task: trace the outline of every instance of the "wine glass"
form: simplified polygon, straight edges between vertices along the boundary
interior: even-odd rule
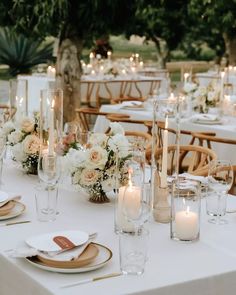
[[[227,220],[220,218],[225,215],[226,211],[226,202],[227,194],[232,185],[233,181],[233,169],[230,161],[224,160],[214,160],[209,163],[208,180],[208,185],[207,208],[207,213],[213,217],[209,221],[210,223],[219,224],[226,224]]]
[[[60,177],[60,165],[59,161],[60,161],[59,157],[54,153],[51,154],[47,152],[42,152],[39,157],[38,164],[38,175],[41,181],[48,187],[55,187]]]
[[[151,214],[152,205],[151,194],[151,187],[150,183],[144,183],[141,187],[137,186],[128,185],[124,191],[123,200],[123,204],[122,209],[124,217],[132,224],[133,224],[135,232],[138,232],[142,227],[144,223],[148,221]]]

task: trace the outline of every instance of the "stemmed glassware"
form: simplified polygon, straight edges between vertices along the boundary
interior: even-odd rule
[[[151,196],[151,187],[150,183],[144,183],[139,187],[133,187],[127,186],[124,192],[123,201],[123,214],[126,219],[133,225],[134,229],[135,232],[139,231],[142,227],[144,223],[148,221],[151,214],[152,205]]]
[[[227,194],[232,185],[233,181],[233,169],[230,161],[224,160],[215,160],[210,162],[209,166],[208,179],[208,186],[207,209],[207,213],[213,217],[209,221],[210,223],[219,224],[224,224],[228,222],[224,219],[221,218],[226,212],[226,204]]]

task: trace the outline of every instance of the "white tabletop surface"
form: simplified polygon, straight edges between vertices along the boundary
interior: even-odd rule
[[[221,124],[216,124],[212,125],[202,124],[192,122],[192,118],[181,118],[180,128],[183,130],[187,130],[195,132],[214,132],[218,137],[232,139],[236,140],[236,117],[229,117],[224,116],[221,121]],[[102,105],[100,109],[101,112],[114,113],[122,113],[130,115],[130,119],[141,120],[152,120],[153,116],[153,113],[151,109],[144,108],[139,110],[129,110],[121,107],[121,105]],[[216,152],[218,156],[218,158],[231,160],[233,164],[236,164],[236,160],[235,145],[225,145],[222,149],[222,144],[214,143],[211,145]],[[109,121],[103,116],[98,116],[94,126],[94,132],[105,132],[109,125]],[[121,123],[125,130],[130,130],[142,131],[146,132],[147,128],[143,125],[126,123]],[[188,144],[190,137],[184,139],[184,135],[181,135],[181,139],[184,144]],[[170,127],[172,126],[171,123],[170,119]]]
[[[202,203],[201,233],[199,241],[191,244],[179,243],[170,239],[170,224],[161,224],[151,221],[149,225],[150,234],[149,253],[144,274],[140,276],[121,276],[61,290],[60,286],[88,278],[119,271],[119,254],[118,237],[114,232],[114,202],[103,204],[91,204],[82,194],[66,191],[61,189],[59,199],[59,214],[54,222],[49,223],[37,222],[35,214],[34,187],[37,183],[37,177],[24,175],[9,162],[4,165],[3,181],[5,185],[2,189],[14,191],[22,195],[22,202],[26,204],[27,208],[26,212],[13,221],[30,220],[32,223],[1,227],[0,234],[0,295],[53,295],[101,294],[106,295],[114,294],[185,295],[200,295],[235,294],[236,286],[236,237],[235,233],[236,221],[236,214],[230,213],[227,217],[229,224],[221,226],[217,226],[207,222],[207,217],[205,213],[205,199]],[[106,266],[98,270],[82,274],[66,274],[54,273],[39,269],[31,265],[24,259],[9,258],[5,250],[24,245],[24,241],[27,237],[37,234],[64,229],[78,229],[90,232],[98,231],[98,236],[96,241],[109,247],[113,252],[113,258]],[[231,198],[231,205],[236,206],[236,200]]]

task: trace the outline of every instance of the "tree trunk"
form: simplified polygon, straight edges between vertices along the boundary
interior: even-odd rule
[[[57,58],[56,73],[56,83],[63,91],[63,121],[68,122],[72,121],[76,119],[76,114],[75,109],[80,106],[80,83],[81,73],[80,58],[83,44],[82,40],[76,37],[70,37],[60,40],[58,53]]]
[[[225,43],[226,53],[228,57],[228,61],[229,65],[236,65],[236,36],[232,37],[229,37],[226,33],[224,34],[223,35],[224,41]]]
[[[157,51],[157,55],[160,66],[162,69],[166,68],[166,63],[168,59],[169,53],[169,49],[167,44],[166,41],[156,36],[152,36],[151,40],[152,39],[156,46]]]

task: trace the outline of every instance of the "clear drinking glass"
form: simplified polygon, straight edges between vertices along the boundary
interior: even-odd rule
[[[119,245],[120,263],[120,267],[123,274],[140,275],[144,272],[145,264],[147,260],[147,255],[149,235],[149,230],[143,228],[136,232],[129,233],[121,232],[119,234]]]
[[[215,160],[210,162],[209,166],[208,177],[208,183],[207,206],[207,213],[213,217],[207,221],[211,223],[218,224],[226,224],[228,220],[222,219],[226,212],[226,200],[227,194],[233,183],[233,168],[230,161],[224,160]]]

